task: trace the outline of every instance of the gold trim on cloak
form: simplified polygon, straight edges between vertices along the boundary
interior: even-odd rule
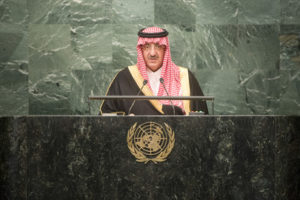
[[[143,88],[142,93],[143,92],[145,96],[154,96],[152,90],[146,85],[143,87],[143,84],[144,80],[138,69],[139,68],[135,65],[133,65],[128,67],[131,74],[133,78],[137,84],[139,88]],[[162,104],[157,100],[149,100],[150,102],[154,107],[157,110],[161,113],[164,114],[164,112],[162,110]]]
[[[190,89],[189,78],[188,69],[183,67],[180,67],[179,65],[180,74],[180,78],[182,93],[183,96],[190,96]],[[131,74],[133,78],[139,87],[140,88],[142,88],[144,79],[143,78],[139,71],[137,66],[135,65],[128,67]],[[162,104],[157,100],[150,100],[150,102],[160,113],[164,114],[164,112],[162,110]],[[183,103],[183,105],[186,115],[188,115],[191,109],[190,108],[190,100],[184,100]],[[149,85],[145,85],[142,92],[143,92],[145,96],[154,96],[152,91],[151,90],[148,86]]]
[[[106,91],[105,96],[107,96],[107,94],[112,84],[117,76],[120,72],[118,72],[114,77],[112,81],[110,83]],[[103,105],[105,100],[103,100],[100,106],[99,110],[101,115],[103,115],[102,108]],[[114,111],[116,112],[111,112],[109,113],[114,113],[119,114],[117,113],[122,113],[122,115],[125,115],[125,112],[123,111]]]
[[[180,67],[179,65],[180,73],[180,80],[181,84],[182,96],[190,96],[190,89],[189,76],[188,69],[183,67]],[[186,115],[189,115],[190,109],[191,111],[190,100],[183,100],[183,105]]]

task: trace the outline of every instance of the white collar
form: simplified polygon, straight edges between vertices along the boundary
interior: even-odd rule
[[[154,95],[157,96],[159,88],[160,83],[159,79],[160,79],[161,72],[161,68],[160,68],[156,71],[154,72],[151,70],[147,68],[147,73],[149,80],[150,85],[152,89]]]

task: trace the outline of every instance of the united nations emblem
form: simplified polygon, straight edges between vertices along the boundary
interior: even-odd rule
[[[128,147],[131,153],[131,154],[135,156],[137,162],[142,162],[146,163],[153,160],[154,163],[161,162],[165,161],[167,157],[171,152],[174,146],[175,140],[174,133],[168,124],[164,123],[164,127],[160,124],[153,122],[147,122],[137,126],[136,122],[129,130],[127,136],[127,141]]]

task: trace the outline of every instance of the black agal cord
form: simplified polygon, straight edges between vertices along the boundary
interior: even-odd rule
[[[149,33],[141,32],[146,28],[141,29],[138,33],[139,38],[140,37],[147,38],[153,38],[164,37],[168,35],[168,32],[164,29],[163,28],[163,32],[153,33]]]

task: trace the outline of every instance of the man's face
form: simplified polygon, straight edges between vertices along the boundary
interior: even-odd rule
[[[141,46],[141,47],[143,54],[144,60],[145,62],[147,67],[153,71],[156,71],[162,66],[165,50],[166,47],[164,45],[160,45],[156,43],[147,43]]]

